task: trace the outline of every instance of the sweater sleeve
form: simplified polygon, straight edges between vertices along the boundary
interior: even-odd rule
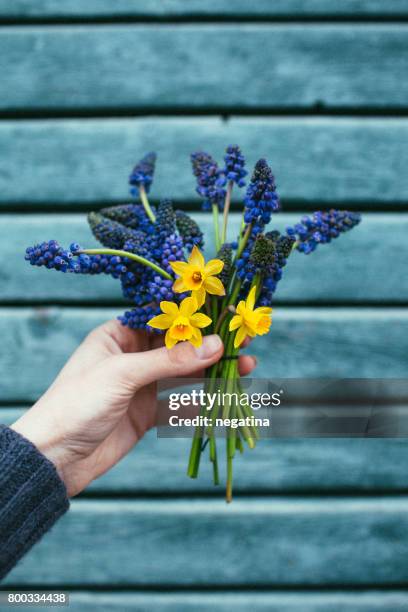
[[[53,463],[40,453],[32,443],[10,428],[0,425],[0,579],[4,577],[24,554],[29,550],[69,507],[69,503],[64,483],[60,478]]]

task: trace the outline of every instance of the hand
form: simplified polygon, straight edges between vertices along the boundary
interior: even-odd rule
[[[156,381],[165,378],[185,377],[191,374],[197,375],[222,357],[223,345],[218,335],[205,336],[202,346],[196,349],[188,343],[180,343],[169,351],[162,346],[162,338],[143,331],[133,331],[116,321],[109,321],[89,334],[67,363],[51,386],[35,405],[22,416],[12,427],[16,431],[28,439],[49,459],[54,463],[60,476],[64,482],[69,496],[76,495],[95,479],[107,471],[132,449],[148,429],[154,426],[156,417]],[[241,375],[247,374],[257,365],[253,357],[241,355],[239,365]]]

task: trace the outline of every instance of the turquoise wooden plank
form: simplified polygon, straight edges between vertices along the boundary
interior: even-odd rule
[[[0,204],[28,205],[34,203],[50,203],[54,209],[61,203],[121,202],[128,198],[128,176],[133,165],[147,151],[156,150],[159,155],[154,186],[151,194],[153,198],[170,197],[186,203],[198,203],[190,163],[190,153],[201,149],[208,150],[221,162],[227,144],[238,142],[247,156],[250,171],[259,157],[267,157],[277,178],[278,189],[285,204],[290,208],[292,200],[304,202],[310,206],[319,201],[358,205],[360,201],[375,210],[384,205],[395,203],[405,207],[408,201],[408,119],[399,119],[299,117],[287,118],[233,118],[226,122],[216,118],[178,118],[146,118],[30,121],[5,121],[0,123],[0,147],[3,153],[0,177]]]
[[[357,612],[390,612],[405,611],[408,605],[408,595],[406,591],[377,591],[349,592],[345,591],[321,592],[298,591],[294,593],[287,591],[240,592],[236,590],[232,592],[218,592],[198,591],[185,593],[179,592],[102,592],[70,591],[70,612],[81,612],[96,609],[100,612],[110,612],[115,609],[124,612],[153,610],[157,612],[179,612],[183,610],[193,610],[197,612],[229,612],[233,610],[245,612],[249,609],[263,612],[325,612],[329,609],[333,612],[343,612],[348,609]],[[52,612],[53,608],[45,608]]]
[[[251,350],[260,358],[257,374],[260,378],[333,377],[345,377],[406,378],[408,368],[408,313],[406,309],[390,308],[385,309],[355,308],[275,308],[272,332],[267,336],[258,338]],[[0,371],[4,372],[0,380],[0,402],[15,401],[34,401],[52,381],[59,369],[78,344],[93,327],[120,313],[119,309],[88,308],[2,308],[0,312],[0,335],[3,349],[0,355]]]
[[[404,25],[276,25],[195,25],[171,26],[156,24],[154,26],[6,27],[0,31],[0,69],[2,76],[2,95],[0,99],[0,110],[71,109],[156,109],[165,107],[218,109],[223,108],[269,109],[274,108],[310,108],[317,104],[338,108],[372,107],[376,108],[407,107],[408,84],[405,78],[408,67],[408,26]],[[259,49],[266,72],[259,78]]]
[[[258,494],[290,492],[303,493],[309,491],[328,493],[339,491],[362,492],[386,491],[390,493],[408,489],[408,476],[406,468],[408,457],[408,441],[403,439],[276,439],[261,441],[253,452],[245,452],[244,456],[235,458],[234,492],[235,496],[254,492]],[[224,492],[222,487],[213,487],[212,475],[207,458],[201,462],[199,479],[191,480],[185,474],[190,445],[190,440],[176,438],[170,439],[158,438],[155,429],[146,435],[132,452],[108,473],[93,483],[88,490],[94,494],[132,494],[140,496],[154,494],[169,495],[182,492],[186,494],[208,493],[223,498]],[[24,411],[16,409],[0,408],[0,422],[9,425],[15,422]]]
[[[286,269],[282,282],[276,294],[276,302],[300,303],[362,303],[367,302],[406,303],[408,299],[408,279],[405,273],[405,266],[408,259],[408,215],[365,214],[362,223],[354,230],[309,256],[294,252]],[[105,276],[94,277],[68,275],[30,266],[23,258],[26,247],[51,238],[56,239],[67,247],[75,240],[83,246],[95,246],[96,242],[88,228],[85,215],[2,215],[0,227],[0,268],[2,276],[1,302],[61,301],[74,303],[82,301],[97,302],[121,300],[120,282]],[[207,259],[215,254],[211,215],[203,213],[192,213],[206,233],[206,245],[205,252]],[[302,214],[276,215],[271,226],[282,229],[297,222]],[[229,227],[231,238],[239,230],[240,216],[233,213]],[[398,258],[395,257],[395,244],[398,244]]]
[[[406,0],[345,0],[341,3],[329,4],[324,0],[276,0],[272,3],[268,0],[260,0],[256,3],[248,4],[247,0],[234,0],[233,4],[225,0],[208,0],[204,3],[199,0],[191,0],[187,3],[183,0],[143,0],[136,3],[132,0],[88,0],[85,4],[80,0],[15,0],[11,3],[7,0],[0,0],[0,17],[122,17],[145,17],[152,16],[163,17],[198,16],[207,15],[212,16],[277,17],[291,15],[295,18],[309,16],[369,16],[384,15],[397,16],[406,15],[408,11]]]
[[[219,500],[199,500],[81,501],[73,502],[71,510],[11,573],[4,583],[35,584],[105,585],[176,586],[233,585],[258,586],[302,585],[354,586],[371,584],[380,585],[406,585],[408,576],[408,497],[379,498],[264,498],[235,500],[230,506]]]

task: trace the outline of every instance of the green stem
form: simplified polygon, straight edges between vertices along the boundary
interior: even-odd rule
[[[123,257],[132,260],[149,267],[165,278],[169,280],[173,280],[173,277],[159,266],[147,259],[143,257],[127,251],[114,249],[102,248],[98,248],[94,249],[82,249],[77,253],[81,254],[81,253],[89,255],[109,255]]]
[[[197,478],[198,474],[202,450],[202,444],[205,432],[203,427],[197,425],[191,447],[187,473],[191,478]],[[206,392],[212,392],[213,382],[216,375],[216,368],[217,364],[214,364],[210,369],[210,378],[205,379],[204,390]],[[214,459],[214,480],[215,484],[218,484],[218,469],[216,457]],[[200,412],[200,416],[203,416],[207,414],[207,410],[206,406],[202,406]],[[211,437],[210,442],[211,444]]]
[[[225,354],[227,354],[227,343],[229,339],[228,330],[229,324],[229,320],[228,316],[226,316],[221,324],[219,332],[219,334],[223,340],[225,349],[224,350]]]
[[[219,317],[214,329],[214,333],[218,333],[225,318],[228,314],[228,308],[224,308]]]
[[[226,502],[231,504],[232,500],[232,495],[233,473],[233,457],[232,457],[228,455],[227,458],[227,476],[226,497]]]
[[[255,416],[251,406],[248,404],[240,404],[240,410],[242,413],[242,418],[249,417],[253,417]],[[252,437],[256,440],[260,439],[258,428],[254,425],[255,426],[249,426],[249,430],[252,431],[251,437]],[[242,386],[240,381],[238,381],[238,385],[239,391],[241,394],[243,393]],[[255,444],[251,447],[252,449],[255,445]]]
[[[259,272],[257,272],[254,277],[251,284],[250,289],[248,293],[248,295],[254,286],[256,287],[256,293],[255,302],[257,301],[261,292],[262,288],[262,274]]]
[[[219,250],[221,245],[220,241],[219,226],[219,214],[218,205],[213,203],[212,208],[213,218],[214,232],[215,242],[217,253]]]
[[[223,419],[234,418],[235,414],[233,394],[235,389],[236,368],[236,364],[234,360],[225,360],[223,368],[223,380],[225,380],[225,390],[227,394],[231,394],[231,400],[226,397],[223,409]],[[235,452],[236,443],[235,438],[235,431],[231,428],[227,428],[226,433],[226,457],[227,471],[226,494],[226,500],[229,504],[232,500],[233,466],[233,459]],[[234,335],[230,334],[226,337],[225,348],[225,354],[228,356],[233,356],[232,339]]]
[[[214,333],[217,333],[216,328],[217,321],[218,317],[218,304],[217,299],[215,296],[211,296],[211,314],[213,323]]]
[[[236,448],[236,433],[232,426],[227,433],[226,448],[227,472],[226,499],[227,503],[232,502],[233,474],[233,460]],[[237,409],[237,404],[235,401],[233,396],[237,389],[236,383],[237,377],[237,363],[233,360],[231,360],[228,366],[227,373],[227,392],[231,394],[231,404],[228,413],[228,418],[233,419],[236,417]]]
[[[212,462],[213,470],[213,481],[215,485],[219,485],[219,475],[217,454],[216,441],[214,430],[215,419],[217,418],[219,406],[216,404],[213,408],[211,412],[211,425],[207,429],[207,436],[209,437],[210,457],[210,461]],[[214,384],[217,377],[217,369],[218,363],[211,367],[209,389],[213,393],[215,390]]]
[[[210,440],[210,445],[212,442],[213,446],[213,457],[212,461],[213,469],[213,481],[214,485],[219,485],[220,482],[219,477],[218,461],[216,447],[216,443],[215,436],[213,435]],[[210,446],[210,450],[211,452],[211,448]]]
[[[238,280],[235,285],[231,293],[230,297],[228,301],[228,305],[233,305],[237,298],[241,288],[241,282],[242,281]]]
[[[211,310],[210,297],[208,293],[206,296],[206,298],[204,304],[204,308],[206,312],[207,316],[211,317]]]
[[[255,447],[255,443],[256,444],[255,440],[256,438],[253,432],[247,425],[243,425],[245,426],[240,427],[240,430],[244,439],[247,443],[250,449],[256,448]],[[244,420],[246,415],[241,405],[238,405],[237,410],[237,417]]]
[[[251,233],[252,229],[252,224],[250,223],[247,227],[238,247],[235,258],[235,261],[238,260],[242,253],[247,243]]]
[[[197,478],[198,474],[201,453],[202,439],[202,435],[201,438],[196,430],[193,440],[191,448],[189,460],[187,473],[189,477],[193,478]]]
[[[233,186],[233,181],[229,181],[227,186],[225,202],[224,206],[223,221],[223,226],[221,243],[223,244],[226,240],[227,232],[228,219],[229,211],[231,203],[231,199]]]
[[[231,360],[229,368],[227,392],[233,394],[237,391],[235,381],[236,383],[236,372],[234,360]],[[235,453],[236,443],[235,431],[232,427],[227,438],[227,450],[228,456],[234,457]],[[232,421],[232,419],[236,418],[236,403],[233,395],[231,399],[231,404],[229,413],[229,417]]]
[[[140,185],[139,188],[139,195],[146,213],[150,220],[154,223],[156,222],[156,218],[151,208],[148,200],[146,191],[144,185]]]

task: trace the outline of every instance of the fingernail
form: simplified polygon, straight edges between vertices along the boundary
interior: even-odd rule
[[[207,359],[211,357],[220,350],[222,346],[222,342],[219,336],[215,334],[211,335],[203,338],[203,342],[201,346],[196,348],[196,354],[199,359]]]

